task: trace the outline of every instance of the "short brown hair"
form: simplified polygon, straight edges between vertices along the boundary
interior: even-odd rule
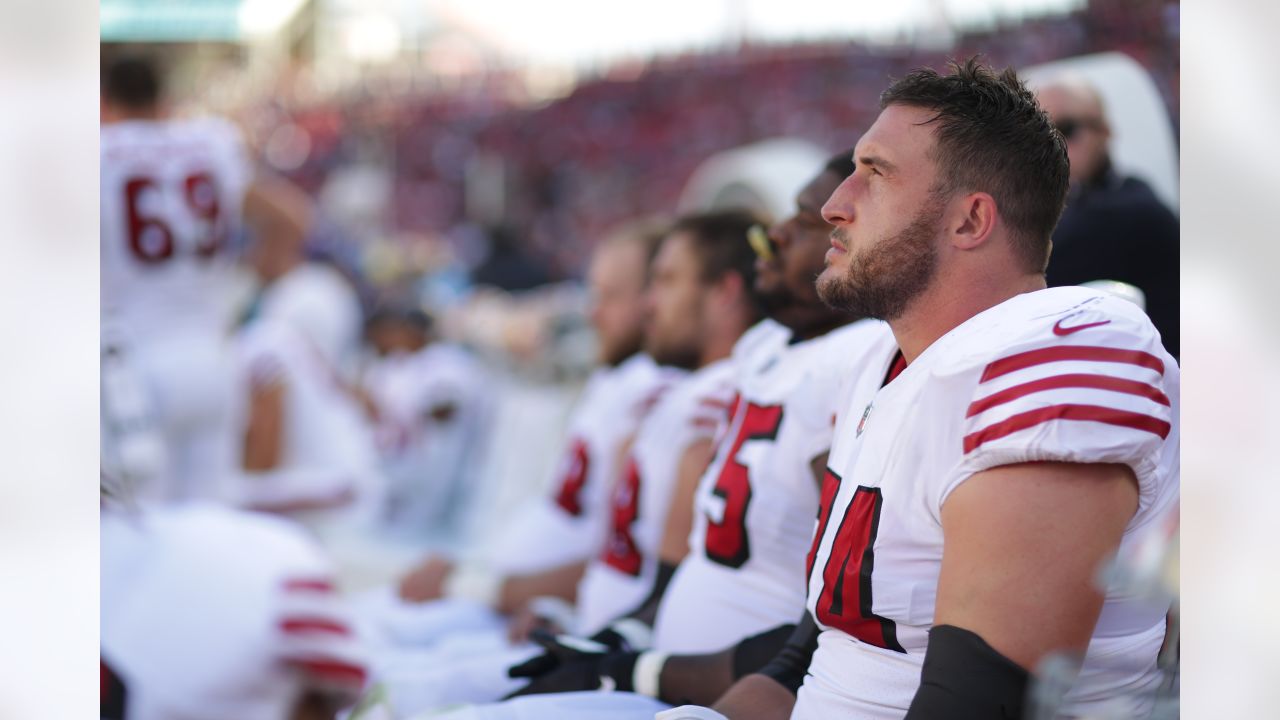
[[[917,69],[894,83],[881,95],[880,108],[898,105],[934,110],[936,146],[931,156],[939,168],[940,179],[933,191],[944,198],[957,192],[980,191],[990,193],[1014,237],[1015,247],[1030,271],[1044,272],[1048,260],[1051,236],[1064,207],[1070,176],[1065,142],[1016,73],[1008,68],[998,74],[972,57],[962,63],[950,62],[951,73],[944,76],[930,69]]]
[[[762,311],[760,301],[754,290],[755,274],[755,254],[747,240],[747,233],[752,225],[764,223],[761,218],[748,210],[738,209],[725,209],[685,215],[677,219],[671,228],[669,234],[684,232],[693,238],[692,247],[700,262],[700,275],[705,283],[714,283],[732,272],[742,277],[744,290],[758,316]]]

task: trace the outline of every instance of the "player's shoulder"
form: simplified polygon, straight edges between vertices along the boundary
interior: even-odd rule
[[[977,371],[986,379],[1021,369],[1061,362],[1086,362],[1133,365],[1150,369],[1158,375],[1176,374],[1176,364],[1163,348],[1157,331],[1141,308],[1129,301],[1100,291],[1081,287],[1057,287],[1017,296],[976,316],[939,342],[939,354],[933,369],[934,375],[949,375]]]
[[[891,353],[896,351],[897,343],[888,324],[880,320],[864,319],[847,324],[811,341],[812,353],[819,363],[849,368],[853,368],[868,359],[878,358],[886,352]]]
[[[731,358],[740,367],[748,366],[758,358],[779,351],[787,345],[792,335],[791,330],[771,319],[764,319],[752,326],[737,340],[731,351]]]
[[[299,526],[285,519],[270,515],[240,510],[210,503],[188,503],[180,505],[148,510],[143,519],[143,527],[162,536],[163,542],[176,549],[189,546],[194,551],[200,548],[220,548],[216,556],[240,558],[229,564],[238,566],[246,560],[241,552],[252,554],[255,564],[276,566],[281,573],[310,570],[328,570],[329,564],[319,545]]]

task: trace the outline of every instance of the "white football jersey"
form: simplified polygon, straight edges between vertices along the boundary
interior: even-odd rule
[[[804,610],[805,557],[812,540],[813,518],[817,515],[819,491],[811,463],[830,449],[841,383],[847,375],[860,373],[869,353],[891,331],[879,321],[860,321],[807,341],[787,345],[787,334],[763,344],[737,362],[742,374],[731,423],[699,485],[689,549],[662,601],[655,625],[654,648],[671,653],[711,652],[778,625],[794,622]]]
[[[578,627],[580,634],[590,635],[640,603],[652,587],[658,567],[657,556],[681,459],[686,449],[699,440],[711,439],[726,425],[733,392],[734,364],[727,358],[697,370],[665,393],[641,423],[627,458],[613,482],[607,534],[602,553],[589,564],[577,593]]]
[[[569,419],[566,442],[551,491],[545,501],[530,504],[504,530],[491,549],[491,565],[505,575],[530,574],[595,557],[601,549],[607,525],[610,496],[625,441],[634,434],[641,421],[663,392],[686,375],[683,371],[659,367],[648,355],[636,354],[616,367],[601,369],[592,374]]]
[[[344,379],[351,377],[361,331],[362,313],[358,296],[351,284],[337,269],[326,263],[308,261],[295,267],[266,286],[258,299],[256,316],[286,323],[298,330],[329,365]]]
[[[284,386],[284,431],[281,461],[275,469],[259,473],[246,473],[236,494],[239,503],[248,507],[284,512],[339,505],[349,507],[365,518],[372,515],[382,500],[383,482],[378,470],[372,430],[330,366],[313,346],[292,326],[268,319],[257,320],[244,329],[239,340],[241,374],[246,393],[254,387]]]
[[[101,517],[101,648],[103,665],[123,681],[126,720],[164,720],[168,718],[274,720],[289,717],[294,704],[306,689],[337,692],[352,700],[365,681],[365,657],[341,597],[334,590],[332,565],[299,527],[277,518],[194,503],[135,513],[105,509]]]
[[[1178,500],[1178,445],[1179,369],[1143,312],[1131,303],[1084,288],[1061,287],[1020,295],[977,315],[939,339],[887,385],[880,387],[895,351],[890,341],[881,348],[879,365],[853,383],[846,412],[840,416],[826,476],[808,586],[808,608],[823,630],[793,716],[805,720],[834,717],[901,718],[916,692],[933,616],[944,539],[939,513],[950,492],[975,473],[1003,465],[1035,461],[1128,464],[1139,482],[1139,508],[1125,531],[1121,552]],[[1167,605],[1145,600],[1111,586],[1082,669],[1061,710],[1068,715],[1088,715],[1109,699],[1148,691],[1157,682],[1156,657],[1164,636]]]
[[[100,138],[101,301],[104,315],[123,324],[140,342],[172,331],[196,329],[219,334],[225,332],[230,318],[229,244],[241,221],[241,206],[252,172],[238,132],[229,122],[214,119],[162,121],[130,121],[102,126]]]

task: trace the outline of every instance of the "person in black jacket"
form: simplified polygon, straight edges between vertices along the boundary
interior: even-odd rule
[[[1080,80],[1070,79],[1045,86],[1038,93],[1039,102],[1067,141],[1071,185],[1065,210],[1052,237],[1053,247],[1046,274],[1048,286],[1075,285],[1097,280],[1112,280],[1131,284],[1145,293],[1146,311],[1160,333],[1166,349],[1177,358],[1179,354],[1179,222],[1175,214],[1158,199],[1150,187],[1139,178],[1119,175],[1112,165],[1108,149],[1110,133],[1101,97],[1096,89]]]

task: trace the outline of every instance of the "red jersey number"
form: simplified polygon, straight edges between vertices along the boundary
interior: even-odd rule
[[[582,515],[581,495],[587,480],[589,468],[589,461],[588,450],[585,442],[579,438],[573,438],[568,453],[564,461],[562,481],[556,497],[556,504],[570,515],[576,517]]]
[[[838,526],[827,561],[822,570],[822,590],[816,604],[817,619],[827,626],[837,628],[866,643],[897,652],[905,652],[896,638],[896,623],[875,614],[872,609],[872,575],[874,567],[874,550],[883,498],[880,489],[859,486]],[[841,479],[828,468],[824,481],[818,531],[809,558],[809,569],[812,574],[814,555],[824,533]]]
[[[723,510],[719,521],[709,517],[705,540],[705,554],[713,562],[734,568],[741,568],[750,558],[750,540],[746,525],[746,514],[752,498],[752,488],[748,468],[738,461],[738,455],[744,444],[752,440],[775,440],[783,415],[783,408],[777,405],[765,406],[748,403],[743,407],[735,398],[734,409],[743,414],[741,423],[718,476],[712,494],[723,500]]]
[[[126,229],[130,253],[143,264],[164,263],[175,255],[175,240],[173,230],[154,204],[160,201],[159,195],[162,189],[154,178],[140,176],[128,179],[125,184]],[[206,172],[194,172],[182,180],[181,195],[187,208],[197,221],[199,229],[195,252],[198,257],[207,259],[215,256],[225,243],[227,231],[221,215],[218,187],[212,175]]]
[[[633,458],[628,458],[624,474],[614,493],[610,533],[602,558],[605,563],[621,572],[633,576],[639,576],[642,568],[642,557],[632,534],[632,527],[638,516],[641,480],[637,464]]]

